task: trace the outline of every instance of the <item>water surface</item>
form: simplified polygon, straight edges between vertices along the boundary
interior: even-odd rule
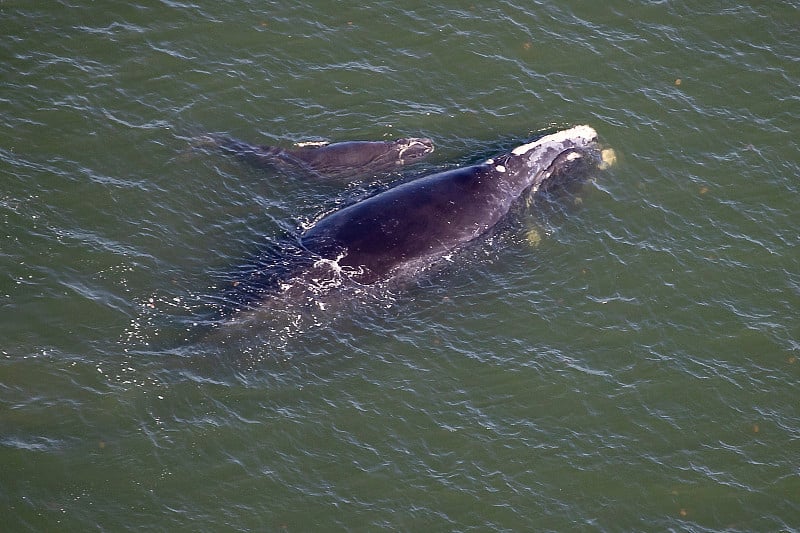
[[[3,2],[1,47],[0,334],[0,501],[9,530],[476,530],[676,530],[791,531],[800,527],[798,356],[800,349],[800,264],[798,231],[800,6],[791,0],[766,3],[613,1],[474,4],[377,2],[356,6],[310,2],[101,2],[87,4]],[[197,334],[209,302],[220,294],[220,276],[331,210],[405,176],[368,176],[350,183],[313,183],[290,174],[253,169],[222,155],[191,149],[193,137],[214,130],[262,144],[426,136],[436,141],[434,157],[404,175],[447,169],[498,153],[547,129],[590,123],[620,159],[576,195],[520,207],[501,230],[409,285],[294,320],[290,311],[208,338]]]

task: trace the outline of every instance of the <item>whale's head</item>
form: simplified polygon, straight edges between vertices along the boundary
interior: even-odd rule
[[[527,185],[534,190],[553,185],[564,177],[572,175],[580,167],[588,163],[595,164],[599,161],[599,147],[597,141],[597,132],[589,126],[583,125],[554,133],[517,147],[511,151],[510,158],[527,176]]]
[[[395,141],[395,149],[397,152],[398,164],[406,164],[413,163],[424,158],[434,151],[433,141],[428,138],[402,138]]]

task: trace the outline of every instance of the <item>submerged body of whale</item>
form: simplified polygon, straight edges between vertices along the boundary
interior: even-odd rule
[[[290,148],[283,148],[275,146],[257,146],[227,136],[213,134],[206,136],[206,142],[255,166],[262,167],[272,167],[285,170],[300,170],[322,177],[335,177],[353,174],[366,174],[389,170],[395,167],[418,162],[434,151],[432,140],[425,138],[405,138],[383,141],[352,141],[333,143],[306,143]]]
[[[596,131],[588,126],[577,126],[519,146],[509,152],[478,164],[421,177],[394,187],[322,217],[299,236],[298,244],[290,254],[293,261],[287,261],[279,275],[266,276],[264,268],[253,269],[249,279],[235,280],[248,288],[247,303],[240,297],[236,303],[251,307],[269,294],[291,298],[299,294],[311,297],[344,284],[363,286],[411,276],[488,232],[509,213],[514,203],[529,191],[535,192],[570,174],[580,162],[596,163],[599,153]]]

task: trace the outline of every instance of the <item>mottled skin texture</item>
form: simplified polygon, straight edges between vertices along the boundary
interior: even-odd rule
[[[527,190],[536,190],[552,176],[559,176],[578,159],[595,150],[596,132],[587,126],[579,126],[518,147],[511,152],[477,165],[429,175],[395,187],[322,218],[301,236],[301,245],[314,255],[330,261],[348,272],[350,278],[362,284],[369,284],[398,275],[410,274],[482,235],[499,222],[509,211],[514,202]]]
[[[366,174],[389,170],[398,166],[414,163],[421,160],[434,151],[432,140],[425,138],[405,138],[388,141],[352,141],[314,146],[301,146],[290,148],[283,148],[272,146],[256,146],[230,137],[218,135],[208,135],[211,144],[256,166],[295,170],[299,169],[321,177],[334,177],[353,174]]]

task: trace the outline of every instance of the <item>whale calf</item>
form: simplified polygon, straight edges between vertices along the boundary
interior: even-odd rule
[[[343,285],[361,287],[397,279],[407,279],[487,233],[507,215],[517,200],[528,193],[548,188],[572,176],[580,165],[594,166],[600,162],[596,131],[589,126],[582,125],[547,135],[477,164],[420,177],[401,184],[323,216],[297,237],[291,249],[282,251],[283,262],[279,265],[259,265],[232,282],[240,289],[229,301],[240,310],[254,307],[269,294],[289,300],[310,300]]]
[[[257,146],[225,135],[209,134],[204,137],[205,144],[212,145],[257,167],[270,167],[286,170],[301,170],[322,177],[337,177],[345,175],[374,173],[417,162],[423,159],[435,150],[431,139],[410,137],[384,141],[352,141],[333,143],[302,143],[290,148],[283,148],[275,146]]]

